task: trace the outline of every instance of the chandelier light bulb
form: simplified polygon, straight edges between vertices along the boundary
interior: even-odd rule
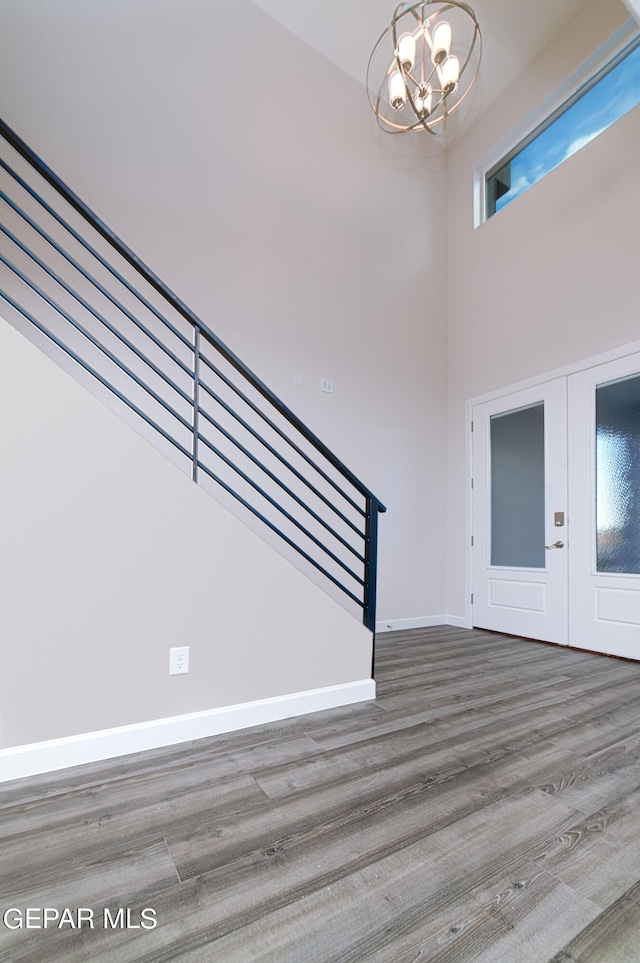
[[[441,70],[442,85],[445,96],[450,95],[455,89],[458,83],[459,77],[459,62],[457,56],[453,55],[449,55],[444,61]]]
[[[406,32],[399,38],[398,45],[398,57],[404,71],[410,72],[414,69],[416,52],[416,39],[412,33]]]
[[[432,110],[433,95],[432,88],[429,83],[426,88],[426,93],[423,100],[424,109],[427,116],[431,114]]]
[[[397,69],[391,73],[389,80],[389,103],[394,110],[402,109],[406,101],[406,91],[403,77]]]
[[[421,84],[416,90],[413,99],[413,103],[416,113],[427,118],[432,110],[433,92],[430,84],[425,85]]]
[[[439,65],[450,55],[452,32],[450,24],[446,21],[439,21],[435,27],[433,32],[432,49],[432,64]]]

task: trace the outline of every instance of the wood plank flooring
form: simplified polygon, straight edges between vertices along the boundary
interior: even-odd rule
[[[67,961],[112,963],[524,963],[640,963],[640,665],[485,632],[441,627],[386,634],[378,638],[376,701],[0,786],[0,910],[33,908],[32,928],[12,929],[0,922],[0,963]],[[85,926],[42,927],[42,908],[85,911]],[[105,906],[117,926],[105,925]]]

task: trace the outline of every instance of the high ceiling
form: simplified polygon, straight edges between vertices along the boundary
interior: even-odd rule
[[[481,27],[483,43],[483,53],[480,79],[482,103],[486,107],[540,50],[559,28],[577,14],[586,0],[470,0]],[[265,12],[318,51],[359,82],[364,83],[368,58],[378,37],[389,23],[395,6],[394,0],[313,0],[305,2],[298,0],[253,0]],[[640,0],[623,0],[627,3],[640,4]]]

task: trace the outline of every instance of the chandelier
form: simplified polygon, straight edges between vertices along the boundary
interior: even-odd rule
[[[379,38],[370,57],[367,72],[367,91],[370,104],[382,129],[394,133],[424,129],[435,136],[443,132],[448,118],[464,101],[476,80],[481,54],[481,37],[479,25],[473,10],[464,2],[427,0],[413,5],[402,3],[397,6],[390,24]]]

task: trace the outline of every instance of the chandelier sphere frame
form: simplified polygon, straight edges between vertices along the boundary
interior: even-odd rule
[[[473,9],[461,0],[425,0],[411,5],[402,2],[396,7],[390,24],[380,36],[369,59],[366,82],[368,99],[381,128],[391,134],[423,129],[434,136],[443,133],[449,116],[457,110],[468,96],[477,78],[481,56],[482,42],[479,24]]]

